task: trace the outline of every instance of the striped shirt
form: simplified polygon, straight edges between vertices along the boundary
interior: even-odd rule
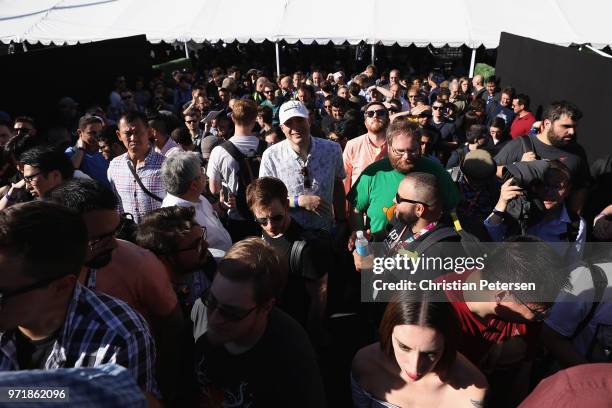
[[[134,216],[134,220],[138,223],[142,220],[143,216],[152,211],[161,207],[161,202],[156,201],[144,192],[138,184],[128,166],[129,157],[127,153],[113,159],[110,163],[108,171],[108,178],[113,190],[119,201],[117,210],[121,213],[129,213]],[[161,179],[161,167],[165,157],[151,149],[150,150],[143,163],[136,167],[136,171],[144,186],[152,193],[163,199],[166,195],[166,191]]]
[[[117,299],[100,293],[96,294],[77,282],[72,299],[68,307],[65,321],[56,338],[42,368],[47,370],[63,368],[95,367],[109,363],[117,364],[125,367],[140,387],[154,395],[159,396],[154,376],[155,358],[155,346],[147,324],[142,317],[125,303]],[[14,371],[20,369],[18,361],[15,334],[15,330],[0,332],[0,371]]]

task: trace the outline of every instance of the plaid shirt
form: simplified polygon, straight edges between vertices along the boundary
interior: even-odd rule
[[[128,371],[123,367],[112,364],[107,364],[92,368],[73,368],[50,370],[26,370],[0,373],[0,387],[18,387],[22,388],[39,387],[45,388],[56,387],[68,387],[68,394],[69,404],[54,404],[50,406],[99,407],[117,407],[121,406],[133,408],[146,408],[147,404],[144,395]],[[32,402],[19,404],[23,408],[45,405]],[[54,402],[51,398],[48,402]]]
[[[121,213],[129,213],[133,215],[136,222],[139,223],[145,214],[161,207],[161,203],[148,196],[140,187],[128,166],[129,155],[126,153],[113,159],[110,163],[108,171],[108,179],[118,199],[118,211]],[[166,195],[166,191],[161,179],[161,167],[165,157],[151,149],[145,159],[144,164],[135,169],[144,186],[152,193],[163,199]]]
[[[154,377],[155,353],[155,346],[147,324],[141,316],[122,301],[101,293],[97,294],[78,283],[75,287],[73,297],[68,307],[65,322],[53,344],[52,349],[44,364],[44,369],[95,367],[103,364],[112,363],[126,367],[139,386],[154,395],[159,395]],[[14,331],[0,332],[0,371],[10,371],[19,370]]]

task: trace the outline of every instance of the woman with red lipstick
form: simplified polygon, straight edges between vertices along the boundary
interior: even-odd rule
[[[352,369],[352,389],[354,406],[358,408],[463,407],[482,407],[487,387],[486,379],[480,371],[462,355],[456,351],[456,341],[459,336],[459,329],[450,304],[429,302],[429,295],[407,291],[399,293],[394,302],[388,303],[379,330],[380,342],[362,348],[354,357]]]

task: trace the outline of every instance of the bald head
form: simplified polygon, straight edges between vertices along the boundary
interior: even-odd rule
[[[401,196],[425,203],[432,209],[439,207],[440,199],[440,192],[438,180],[434,175],[422,172],[412,172],[407,174],[400,184],[398,190]]]

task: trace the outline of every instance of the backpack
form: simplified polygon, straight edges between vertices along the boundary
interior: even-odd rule
[[[594,288],[594,293],[593,302],[588,313],[577,326],[570,339],[574,339],[583,331],[593,318],[598,307],[603,299],[604,293],[608,285],[607,277],[602,268],[594,264],[590,263],[586,265],[589,268]],[[595,335],[590,343],[587,352],[587,359],[594,362],[611,361],[612,351],[612,344],[609,343],[610,339],[604,339],[599,332],[604,330],[598,325]],[[609,326],[606,328],[609,330]]]
[[[258,178],[260,164],[263,153],[267,147],[267,143],[260,139],[254,156],[250,157],[244,155],[240,151],[229,139],[220,145],[239,165],[238,175],[238,189],[236,193],[236,209],[241,216],[246,219],[251,219],[252,215],[248,207],[246,200],[246,188],[252,181]]]
[[[314,230],[304,230],[301,234],[301,239],[293,242],[291,246],[289,259],[290,271],[290,275],[297,276],[301,276],[301,270],[303,251],[311,242],[317,242],[322,247],[333,248],[333,239],[330,233],[322,229],[318,229]]]
[[[418,244],[415,250],[416,253],[421,254],[425,252],[430,247],[435,244],[448,238],[459,236],[461,245],[468,256],[475,258],[483,256],[484,250],[480,244],[480,240],[474,235],[464,230],[455,212],[451,212],[451,216],[453,221],[453,227],[446,226],[435,230],[428,234],[424,240]]]

